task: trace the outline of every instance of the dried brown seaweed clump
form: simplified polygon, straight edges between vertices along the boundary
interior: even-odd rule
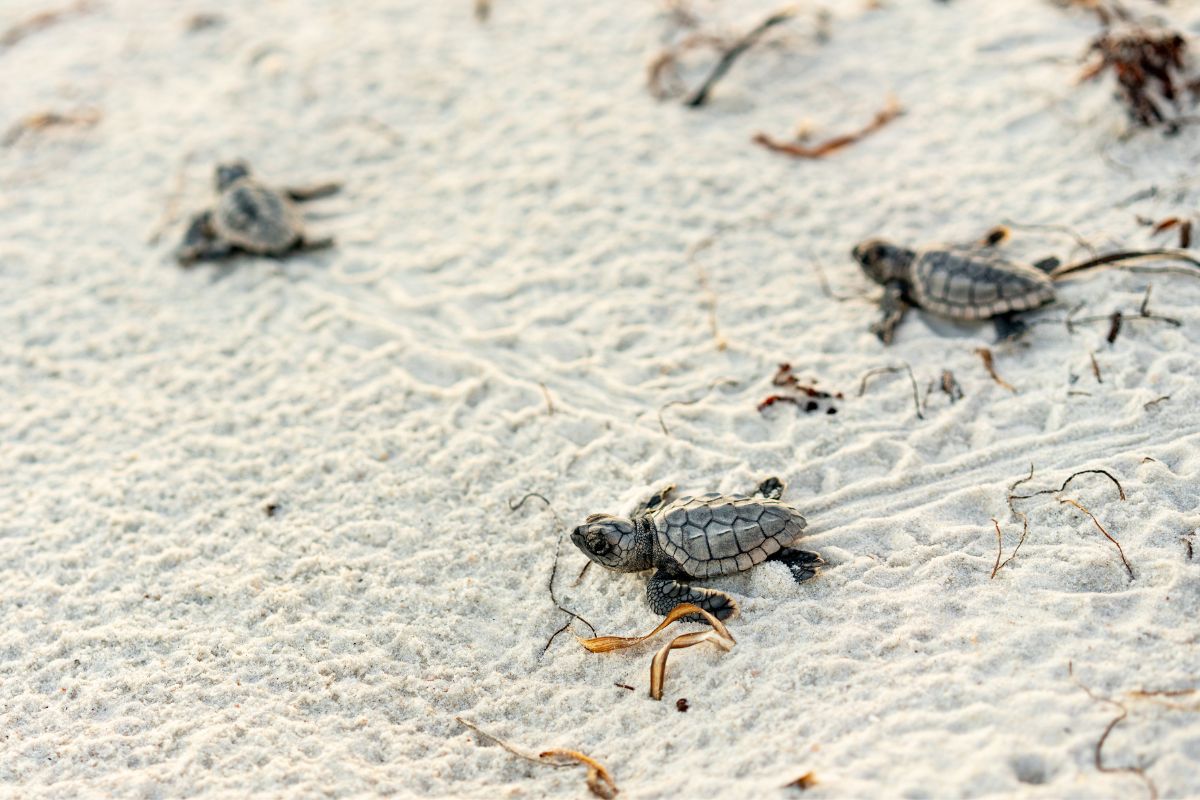
[[[1093,79],[1111,70],[1117,81],[1122,98],[1133,121],[1144,127],[1165,126],[1173,132],[1181,123],[1186,101],[1193,100],[1200,89],[1200,79],[1188,77],[1185,73],[1188,43],[1182,33],[1167,29],[1154,30],[1138,26],[1124,29],[1108,29],[1094,40],[1088,52],[1098,54],[1099,59],[1086,69],[1082,80]]]

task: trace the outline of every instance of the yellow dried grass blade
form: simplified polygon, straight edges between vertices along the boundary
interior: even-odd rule
[[[693,614],[701,614],[710,625],[724,637],[732,641],[734,640],[723,623],[709,612],[693,604],[681,604],[673,609],[656,628],[646,635],[635,637],[602,636],[585,639],[579,639],[580,644],[591,652],[608,652],[632,647],[654,636],[674,622],[683,617]]]
[[[709,640],[723,650],[728,651],[734,646],[735,642],[732,637],[724,636],[714,628],[713,630],[684,634],[674,639],[661,649],[654,657],[651,664],[650,689],[650,696],[657,701],[662,699],[666,667],[668,656],[671,650],[694,646]]]
[[[619,792],[614,780],[604,766],[592,758],[578,751],[559,749],[550,749],[539,754],[539,758],[562,757],[576,761],[588,767],[587,784],[589,789],[593,794],[606,800],[612,800]]]

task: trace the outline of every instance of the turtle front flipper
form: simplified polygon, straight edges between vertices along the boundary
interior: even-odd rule
[[[661,616],[665,616],[678,605],[685,603],[692,603],[711,613],[719,619],[724,620],[734,617],[738,612],[737,603],[732,597],[720,591],[698,587],[679,582],[671,572],[660,569],[649,580],[647,586],[647,598],[652,611]],[[699,615],[693,614],[684,618],[685,621],[694,622],[705,621]]]
[[[894,280],[885,285],[884,293],[880,301],[881,317],[877,322],[871,325],[870,329],[884,345],[890,344],[893,338],[895,329],[902,320],[908,308],[908,304],[905,299],[906,291],[905,285],[902,281]]]
[[[296,187],[286,187],[283,192],[293,201],[302,202],[318,199],[337,193],[341,190],[342,186],[339,182],[329,182],[310,186]]]
[[[998,343],[1015,340],[1025,333],[1028,327],[1026,323],[1019,319],[1013,312],[996,315],[992,319]]]
[[[758,497],[775,500],[781,499],[787,485],[779,478],[773,476],[765,479],[757,486],[753,496]]]
[[[656,492],[644,501],[639,504],[633,511],[632,516],[636,517],[653,514],[664,506],[675,489],[675,484],[669,484],[662,487]]]
[[[202,260],[215,260],[230,256],[234,249],[231,244],[218,238],[213,228],[211,211],[206,211],[194,216],[185,234],[183,241],[175,253],[177,261],[182,265],[187,266]]]
[[[788,567],[797,583],[802,583],[816,576],[821,566],[825,563],[822,557],[815,552],[788,547],[784,547],[766,559],[784,563]]]

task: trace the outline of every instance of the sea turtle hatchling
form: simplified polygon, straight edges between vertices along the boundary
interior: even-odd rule
[[[338,184],[324,184],[316,186],[278,189],[264,184],[251,175],[249,166],[245,162],[238,161],[217,165],[215,172],[215,182],[218,198],[215,206],[194,216],[176,253],[177,260],[185,266],[199,260],[213,260],[227,257],[239,251],[258,255],[281,256],[289,253],[332,246],[333,238],[310,239],[305,236],[303,219],[297,203],[333,194],[340,188]]]
[[[1070,265],[1061,265],[1057,259],[1048,258],[1031,265],[1011,262],[991,247],[944,245],[916,251],[879,239],[868,239],[854,247],[852,254],[869,277],[885,287],[880,304],[883,316],[870,327],[883,343],[890,343],[895,329],[911,305],[953,320],[972,321],[991,319],[1001,340],[1011,339],[1020,335],[1027,326],[1015,316],[1055,301],[1054,283],[1067,275],[1101,266],[1147,258],[1170,258],[1198,266],[1200,262],[1186,253],[1174,250],[1125,251],[1108,254]]]
[[[768,478],[760,484],[753,496],[710,494],[667,501],[675,486],[667,486],[638,506],[628,518],[595,513],[571,533],[572,542],[592,561],[619,573],[656,569],[647,586],[647,599],[654,613],[664,616],[680,603],[693,603],[723,620],[737,613],[735,599],[720,591],[694,586],[691,581],[747,570],[768,559],[786,563],[798,583],[812,578],[823,561],[818,554],[792,547],[806,528],[806,520],[797,510],[780,501],[785,486],[778,478]]]

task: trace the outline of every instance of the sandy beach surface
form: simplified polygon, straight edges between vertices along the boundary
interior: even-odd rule
[[[0,46],[0,473],[0,795],[16,797],[588,797],[583,770],[528,763],[463,727],[457,716],[525,751],[574,748],[602,762],[625,797],[1183,798],[1200,796],[1200,279],[1111,269],[1064,282],[1021,343],[994,345],[992,329],[911,313],[887,349],[869,332],[877,295],[848,253],[871,234],[909,243],[972,242],[1001,221],[1068,226],[1099,250],[1174,244],[1137,220],[1196,214],[1200,127],[1170,135],[1132,129],[1110,75],[1079,83],[1096,16],[1038,0],[807,3],[736,63],[701,110],[650,96],[646,64],[687,31],[656,1],[496,0],[485,24],[467,2],[291,0],[266,3],[4,0],[0,30],[44,11],[67,11]],[[783,477],[826,569],[802,586],[777,562],[710,582],[741,603],[730,653],[705,645],[672,654],[663,701],[647,696],[652,645],[595,655],[558,630],[568,619],[546,592],[559,534],[595,512],[622,513],[664,482],[688,492],[746,492],[768,474]],[[344,181],[342,193],[305,206],[312,232],[336,236],[337,248],[281,261],[245,258],[183,270],[171,258],[188,215],[211,202],[213,164],[241,156],[274,183]],[[558,564],[557,599],[606,634],[645,634],[657,621],[644,602],[644,576],[592,569],[574,585],[585,558],[566,541]],[[905,114],[825,160],[793,160],[753,144],[757,131],[786,139],[802,127],[816,140],[866,125],[893,96]],[[1015,227],[1006,247],[1015,259],[1084,258],[1088,251],[1062,230]],[[743,31],[774,8],[770,2],[694,2],[703,30]],[[759,409],[780,363],[838,398]],[[1200,7],[1178,1],[1134,7],[1200,34]],[[686,54],[680,79],[694,86],[714,60],[710,51]],[[940,390],[943,372],[953,373],[961,400]],[[1149,290],[1149,312],[1179,321],[1135,319]],[[1114,309],[1126,315],[1117,339],[1108,342]],[[983,346],[1007,389],[984,370]],[[784,788],[810,771],[816,785]]]

